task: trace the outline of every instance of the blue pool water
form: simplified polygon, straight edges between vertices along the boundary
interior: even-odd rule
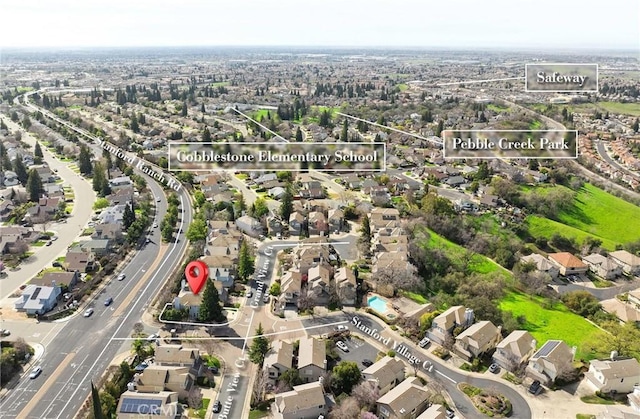
[[[385,313],[387,310],[387,302],[383,299],[377,296],[373,296],[375,297],[370,297],[368,300],[368,306],[380,313]]]

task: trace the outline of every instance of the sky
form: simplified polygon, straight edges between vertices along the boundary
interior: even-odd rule
[[[462,48],[621,49],[640,51],[640,0],[608,0],[604,2],[591,0],[317,0],[9,0],[0,0],[0,47],[213,46],[221,45],[234,46],[342,46]]]

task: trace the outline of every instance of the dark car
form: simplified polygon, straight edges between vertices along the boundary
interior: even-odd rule
[[[499,369],[499,366],[496,364],[494,363],[490,365],[489,370],[492,373],[497,373]]]
[[[216,374],[219,372],[219,368],[215,366],[209,366],[208,369],[211,373]]]
[[[539,394],[542,389],[542,388],[541,384],[539,380],[535,380],[530,386],[528,390],[529,392],[530,393],[535,395]]]
[[[363,361],[362,359],[362,364],[367,367],[371,366],[372,364],[373,366],[373,362],[372,361],[368,359],[364,359]]]
[[[213,413],[219,413],[221,411],[222,405],[220,401],[218,400],[214,403],[213,408]]]
[[[113,298],[112,297],[108,297],[105,301],[104,304],[105,306],[109,306],[113,301]]]

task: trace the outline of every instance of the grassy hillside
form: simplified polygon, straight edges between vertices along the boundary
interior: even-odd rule
[[[499,309],[511,312],[515,317],[523,316],[527,319],[523,327],[531,333],[537,341],[538,348],[551,339],[561,339],[571,346],[577,346],[577,359],[583,359],[588,360],[596,358],[597,354],[584,352],[582,347],[585,342],[591,342],[600,331],[597,327],[582,317],[569,311],[563,304],[557,304],[552,308],[544,308],[540,297],[533,297],[515,292],[510,292],[504,297],[499,305]]]
[[[640,223],[634,221],[640,219],[640,207],[634,205],[612,195],[590,184],[585,184],[577,193],[574,204],[571,208],[559,214],[558,222],[535,216],[527,216],[527,223],[531,234],[535,237],[550,237],[556,232],[568,237],[574,237],[579,244],[588,234],[603,240],[603,245],[606,249],[613,250],[616,244],[623,244],[640,239]]]

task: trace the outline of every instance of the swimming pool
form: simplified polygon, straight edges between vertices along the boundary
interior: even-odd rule
[[[387,301],[377,296],[373,296],[368,299],[368,306],[380,313],[383,314],[387,312]]]

